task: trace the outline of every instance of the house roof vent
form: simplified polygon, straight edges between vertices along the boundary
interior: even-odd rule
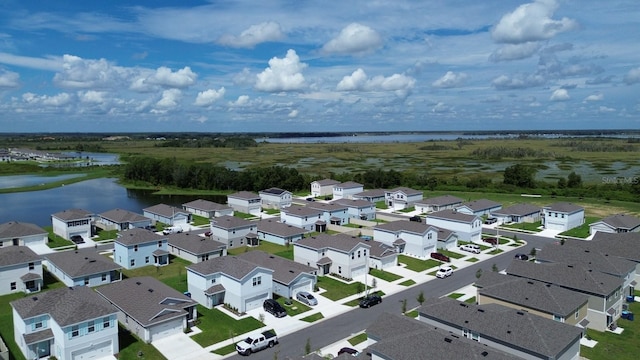
[[[451,343],[452,341],[452,339],[448,338],[444,338],[444,341],[448,343]]]

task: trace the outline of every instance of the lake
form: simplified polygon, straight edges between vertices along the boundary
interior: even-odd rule
[[[37,185],[50,183],[63,180],[71,179],[77,177],[84,176],[84,174],[66,174],[64,175],[53,176],[31,175],[20,175],[4,176],[0,176],[0,189],[16,188],[23,187],[33,186]]]
[[[28,222],[41,226],[51,226],[51,214],[71,208],[81,208],[97,214],[113,209],[119,208],[142,214],[142,209],[159,203],[163,203],[179,207],[184,203],[200,198],[224,204],[226,203],[226,196],[221,195],[215,196],[154,195],[151,191],[139,190],[128,190],[117,183],[115,179],[105,178],[84,181],[52,189],[28,192],[0,194],[0,224],[12,221]]]

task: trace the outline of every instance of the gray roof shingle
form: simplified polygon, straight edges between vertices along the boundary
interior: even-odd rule
[[[588,248],[584,248],[580,246],[576,246],[575,242],[570,242],[575,246],[567,245],[566,240],[564,245],[549,244],[544,246],[536,255],[536,260],[540,262],[560,263],[584,267],[584,268],[620,277],[626,277],[629,273],[635,273],[636,263],[628,260],[617,257],[607,256],[597,251],[593,251]]]
[[[87,249],[85,250],[76,250],[62,251],[51,253],[44,255],[48,262],[54,265],[68,276],[72,278],[77,278],[121,269],[122,267],[106,257],[99,254],[93,249]]]
[[[68,209],[63,211],[52,214],[52,216],[57,218],[63,221],[68,221],[80,219],[84,219],[92,217],[93,215],[92,213],[86,210],[82,209]]]
[[[480,199],[471,201],[462,204],[458,207],[467,207],[473,211],[483,211],[491,209],[497,207],[501,207],[501,204],[497,202],[491,200],[485,199]]]
[[[297,241],[293,246],[300,246],[318,250],[318,249],[329,248],[342,252],[349,252],[359,246],[363,245],[370,249],[370,245],[364,240],[360,238],[342,234],[331,235],[325,234],[320,234],[313,237],[308,237]]]
[[[211,226],[214,227],[223,229],[228,230],[233,229],[250,227],[256,224],[256,223],[243,218],[233,216],[229,215],[225,215],[220,217],[211,219]]]
[[[256,264],[240,258],[236,256],[224,256],[222,257],[218,257],[187,266],[188,269],[202,275],[210,275],[218,273],[222,273],[237,280],[241,280],[244,278],[256,269],[260,267]],[[269,268],[264,270],[272,272]]]
[[[283,258],[279,256],[272,255],[262,251],[255,250],[242,253],[237,257],[255,264],[261,267],[273,270],[273,280],[287,285],[304,273],[311,274],[317,270],[317,269]]]
[[[544,209],[556,212],[567,213],[572,213],[585,210],[584,209],[584,208],[580,206],[571,203],[563,202],[557,202],[559,203],[554,203],[543,207]]]
[[[512,216],[510,215],[520,216],[524,216],[539,213],[543,210],[539,207],[531,204],[525,203],[519,203],[521,204],[516,204],[493,212],[493,214],[505,215]]]
[[[214,202],[202,199],[198,199],[181,205],[186,208],[191,208],[203,211],[213,211],[228,210],[232,208],[227,205],[224,205]]]
[[[205,254],[225,249],[227,244],[206,238],[195,233],[189,232],[182,232],[184,233],[179,233],[168,235],[168,244],[181,250],[196,255]]]
[[[152,231],[146,229],[136,228],[121,231],[115,240],[115,242],[127,246],[143,244],[151,242],[155,242],[167,239],[168,236],[160,235]]]
[[[461,204],[464,200],[460,198],[450,195],[444,195],[442,196],[432,197],[418,201],[415,205],[420,205],[441,206],[454,205]]]
[[[127,210],[119,209],[113,209],[99,214],[100,217],[108,220],[115,223],[134,222],[147,221],[149,219],[141,215]]]
[[[600,220],[614,228],[619,229],[623,229],[628,231],[635,228],[640,227],[640,218],[631,215],[623,214],[615,214]]]
[[[143,211],[147,212],[161,216],[171,218],[175,216],[175,214],[183,214],[188,215],[189,213],[182,209],[172,206],[165,204],[157,204],[150,207],[144,208]]]
[[[246,191],[242,191],[227,195],[228,198],[232,198],[246,200],[259,200],[260,198],[258,194],[252,192]]]
[[[0,248],[0,268],[4,267],[33,262],[37,262],[42,260],[40,256],[38,255],[28,247],[22,246],[10,246],[6,247]]]
[[[15,221],[11,221],[11,222],[0,224],[0,239],[7,238],[14,238],[26,236],[35,235],[47,234],[47,231],[36,225],[31,223],[19,222]]]
[[[277,221],[271,218],[260,220],[257,224],[257,231],[277,236],[284,237],[288,237],[301,235],[306,233],[307,231],[303,229],[290,225]]]
[[[446,209],[448,210],[443,210],[427,214],[427,223],[429,218],[433,218],[438,219],[453,221],[464,223],[472,223],[473,221],[478,219],[478,216],[459,212],[454,209]]]
[[[425,234],[429,229],[434,227],[425,223],[411,221],[401,220],[385,223],[379,224],[373,227],[374,229],[386,231],[391,232],[397,232],[402,231],[409,232],[417,234]]]

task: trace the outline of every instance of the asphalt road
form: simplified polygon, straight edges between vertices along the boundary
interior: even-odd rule
[[[451,277],[443,279],[437,279],[411,287],[401,292],[383,297],[382,303],[367,309],[355,308],[334,318],[330,318],[293,333],[280,338],[280,344],[273,348],[264,350],[250,356],[252,360],[269,359],[285,359],[289,356],[300,356],[304,354],[307,341],[309,341],[312,351],[318,350],[366,329],[378,316],[385,312],[400,314],[402,310],[402,301],[406,298],[408,310],[418,307],[417,297],[421,290],[426,298],[443,296],[474,282],[477,270],[492,271],[494,263],[500,271],[504,269],[513,261],[514,252],[507,252],[492,258],[455,271]],[[500,236],[511,236],[516,233],[518,238],[528,243],[521,252],[528,254],[532,247],[540,249],[546,244],[553,243],[554,239],[531,235],[500,230]],[[495,234],[495,230],[485,229],[484,233]],[[236,354],[231,359],[244,358]]]

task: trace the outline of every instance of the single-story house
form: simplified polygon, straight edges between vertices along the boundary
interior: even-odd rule
[[[444,195],[442,196],[433,197],[417,201],[414,205],[415,209],[422,213],[427,213],[439,211],[444,210],[453,209],[458,206],[462,204],[464,200],[460,198],[450,195]]]
[[[470,242],[481,242],[482,224],[481,218],[477,215],[460,212],[454,209],[453,210],[449,209],[430,213],[426,217],[425,222],[427,224],[450,230],[456,233],[459,240]]]
[[[106,230],[112,230],[114,229],[120,231],[137,228],[145,228],[152,225],[152,220],[139,214],[127,210],[119,209],[114,209],[97,215],[98,217],[97,222],[99,222],[105,226]]]
[[[261,200],[261,207],[267,209],[280,209],[291,206],[292,196],[292,192],[278,188],[273,187],[259,191],[259,195]]]
[[[395,248],[398,253],[410,255],[423,259],[429,258],[431,253],[437,251],[438,237],[439,228],[425,223],[401,220],[390,222],[376,225],[373,229],[373,234],[374,240]]]
[[[150,265],[161,266],[169,264],[169,257],[167,236],[158,234],[146,229],[136,228],[120,232],[114,242],[114,250],[113,254],[114,262],[127,269],[132,269]]]
[[[12,293],[20,292],[29,293],[41,291],[43,284],[43,277],[42,258],[29,248],[24,246],[9,246],[0,248],[0,296]]]
[[[492,212],[489,216],[496,218],[498,223],[502,224],[507,223],[532,223],[540,221],[542,210],[540,207],[526,203],[520,203]]]
[[[13,246],[25,246],[43,244],[47,244],[48,240],[48,232],[35,224],[15,221],[0,224],[0,247]]]
[[[459,212],[470,214],[478,216],[482,216],[486,215],[488,216],[492,213],[502,208],[502,204],[496,202],[491,200],[485,199],[475,200],[466,202],[457,206],[455,209]]]
[[[233,210],[230,206],[219,204],[215,202],[210,201],[201,199],[196,200],[182,204],[183,209],[192,214],[208,218],[218,217],[226,215],[231,216],[233,215]]]
[[[257,234],[257,221],[250,221],[243,218],[232,216],[221,216],[223,217],[213,218],[210,221],[210,229],[212,233],[212,239],[226,244],[227,248],[231,248],[248,245],[254,246],[258,245]]]
[[[242,191],[227,195],[227,202],[230,207],[235,211],[247,214],[258,215],[261,213],[261,199],[259,195],[252,192],[246,191]]]
[[[118,310],[117,316],[120,324],[144,341],[149,343],[168,336],[184,332],[188,327],[188,323],[197,319],[196,301],[152,277],[134,277],[97,288],[96,291]]]
[[[284,209],[280,213],[280,221],[285,224],[292,225],[307,231],[311,231],[322,232],[326,231],[326,222],[323,217],[325,211],[303,206],[291,206],[291,207]]]
[[[119,345],[117,315],[117,310],[103,298],[91,289],[83,286],[59,288],[40,293],[11,302],[15,340],[24,357],[28,359],[36,359],[51,356],[61,360],[76,359],[103,358],[112,357],[119,353]]]
[[[187,266],[187,277],[188,289],[192,298],[202,305],[210,309],[218,305],[225,304],[241,313],[261,307],[266,299],[272,298],[273,279],[273,270],[260,266],[236,256],[223,256]]]
[[[398,254],[394,246],[389,246],[383,243],[375,241],[367,241],[366,243],[370,245],[369,260],[369,267],[374,269],[383,270],[391,268],[398,265]]]
[[[335,199],[340,199],[344,198],[349,199],[353,198],[353,195],[364,191],[363,185],[352,181],[348,181],[334,185],[333,190],[333,195],[332,199],[337,200]]]
[[[184,259],[193,263],[204,261],[215,257],[226,256],[227,253],[226,244],[209,238],[200,234],[193,232],[183,232],[181,233],[171,234],[167,236],[169,253],[173,255]]]
[[[323,212],[322,218],[325,223],[335,225],[343,225],[349,223],[349,216],[347,207],[336,202],[329,203],[319,202],[313,202],[305,206],[311,209],[318,210]]]
[[[321,180],[312,181],[310,185],[311,187],[311,197],[319,197],[324,196],[333,195],[333,189],[334,185],[341,183],[339,181],[331,179],[323,179]]]
[[[585,215],[583,207],[574,204],[563,202],[559,202],[543,207],[542,224],[545,229],[557,230],[563,232],[582,225],[584,222],[584,217]]]
[[[320,234],[317,236],[304,238],[294,244],[294,261],[308,266],[315,267],[319,270],[319,275],[334,274],[344,278],[351,279],[357,276],[365,275],[368,271],[369,256],[371,246],[363,239],[342,234],[332,235]]]
[[[158,204],[143,209],[143,215],[148,218],[154,220],[154,222],[158,222],[174,226],[174,225],[187,224],[192,221],[192,217],[191,213],[187,212],[186,210],[165,204]]]
[[[423,199],[423,192],[419,190],[412,189],[407,187],[398,187],[393,189],[385,191],[385,202],[389,208],[396,210],[401,210],[409,208],[415,204]]]
[[[579,359],[580,353],[580,340],[583,335],[583,329],[539,316],[524,311],[495,304],[480,305],[470,304],[446,297],[437,299],[430,298],[418,309],[419,320],[459,336],[474,340],[491,348],[500,350],[516,356],[528,359]]]
[[[122,279],[121,266],[115,263],[105,256],[101,255],[93,249],[83,249],[81,250],[72,250],[49,253],[44,255],[48,271],[67,286],[87,286],[92,287],[111,283]]]
[[[632,232],[640,232],[640,218],[626,214],[614,214],[596,222],[590,224],[589,226],[591,236],[597,232],[617,233]]]
[[[458,240],[459,240],[457,232],[447,229],[436,227],[438,232],[438,236],[437,249],[451,250],[458,248]]]
[[[273,270],[272,277],[272,293],[287,298],[295,298],[296,294],[302,291],[313,292],[317,281],[317,268],[304,265],[288,259],[261,251],[256,250],[242,253],[237,257],[255,264],[260,267]]]
[[[294,243],[304,237],[304,235],[307,231],[299,227],[283,223],[272,218],[267,218],[257,222],[257,236],[259,241],[265,241],[281,245],[285,245]]]
[[[358,193],[353,194],[351,198],[358,200],[363,200],[368,201],[374,203],[386,200],[385,199],[386,189],[371,189],[370,190],[362,191]]]
[[[51,215],[53,231],[55,234],[65,239],[70,240],[72,236],[80,236],[84,239],[90,239],[93,233],[92,229],[93,213],[82,209],[68,209]]]
[[[341,199],[335,200],[331,202],[339,205],[347,207],[347,214],[350,219],[355,219],[368,220],[372,221],[376,219],[376,208],[375,204],[369,201],[357,199]]]

